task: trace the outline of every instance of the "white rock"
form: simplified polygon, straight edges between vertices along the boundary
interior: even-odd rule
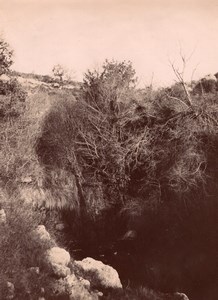
[[[38,276],[40,272],[39,267],[33,267],[29,268],[29,269],[32,274],[37,274]]]
[[[58,83],[53,83],[53,87],[56,88],[60,88],[60,84]]]
[[[36,237],[40,240],[44,242],[46,241],[50,241],[51,239],[50,235],[46,229],[44,225],[40,225],[33,231],[35,232],[33,232]]]
[[[49,264],[49,269],[52,274],[59,278],[64,278],[71,274],[70,268],[67,267],[59,264],[51,263],[53,264]]]
[[[0,80],[4,82],[6,82],[10,81],[10,77],[5,74],[3,74],[0,76]]]
[[[74,299],[81,300],[85,299],[88,300],[98,300],[98,298],[97,294],[92,294],[86,286],[88,285],[88,280],[83,279],[79,280],[75,275],[76,274],[71,274],[64,279],[64,281],[66,285],[67,290],[69,294],[69,299],[76,300]]]
[[[80,281],[80,282],[85,288],[90,289],[90,281],[86,280],[88,279],[81,278]]]
[[[68,276],[65,278],[65,280],[68,286],[72,287],[73,286],[78,282],[78,280],[75,275],[76,274],[72,274]]]
[[[118,275],[117,271],[110,266],[103,263],[92,258],[87,257],[89,258],[86,258],[81,261],[74,261],[74,264],[79,275],[90,281],[91,285],[95,287],[104,288],[121,289],[122,285]]]
[[[65,249],[57,247],[53,247],[49,249],[48,249],[45,254],[44,264],[51,273],[59,278],[64,278],[71,274],[70,268],[67,267],[70,262],[70,255]]]
[[[57,228],[55,229],[61,231],[65,229],[65,225],[62,223],[58,223],[60,224],[56,224],[55,228]]]
[[[6,299],[9,300],[13,299],[15,296],[15,289],[14,284],[8,281],[7,284],[7,294]]]
[[[178,300],[189,300],[189,298],[183,293],[176,292],[174,295],[175,295],[175,299]]]
[[[3,224],[7,223],[6,222],[6,214],[4,209],[0,209],[0,225]]]
[[[89,281],[85,279],[80,277],[81,278],[78,278],[74,275],[76,274],[71,274],[65,278],[65,280],[66,284],[70,287],[72,287],[79,284],[86,288],[87,289],[91,288],[90,287],[90,283]]]
[[[31,176],[27,176],[25,177],[21,177],[21,182],[23,183],[27,183],[27,184],[32,182],[32,177]]]
[[[71,258],[70,257],[69,251],[68,253],[65,249],[58,247],[52,247],[46,251],[46,257],[47,261],[51,263],[52,264],[58,264],[63,266],[67,266],[70,262]]]

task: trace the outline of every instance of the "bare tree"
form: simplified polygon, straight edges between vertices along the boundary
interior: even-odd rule
[[[186,96],[186,100],[187,102],[186,104],[183,100],[173,97],[178,100],[187,106],[193,109],[193,102],[190,94],[186,83],[184,79],[184,75],[187,64],[187,63],[190,59],[192,55],[192,54],[188,57],[185,56],[181,49],[180,50],[180,57],[182,61],[182,67],[180,68],[176,66],[174,62],[170,61],[170,65],[177,79],[177,80],[181,85],[182,86]]]

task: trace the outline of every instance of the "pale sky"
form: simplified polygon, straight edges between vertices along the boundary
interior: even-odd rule
[[[187,64],[186,75],[186,80],[190,80],[192,71],[197,67],[194,77],[196,79],[207,74],[218,72],[218,0],[208,0],[127,0],[0,0],[0,32],[13,48],[15,52],[13,69],[24,72],[34,72],[38,74],[51,74],[51,70],[54,65],[59,63],[75,71],[75,79],[82,80],[83,74],[89,69],[100,66],[105,59],[126,60],[131,60],[140,80],[140,85],[146,85],[150,83],[152,76],[155,83],[163,85],[172,82],[175,77],[169,65],[169,60],[174,61],[178,64],[180,48],[188,56],[193,52],[191,59]]]

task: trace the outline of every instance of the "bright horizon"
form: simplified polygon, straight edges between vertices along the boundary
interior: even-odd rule
[[[187,64],[185,80],[191,80],[193,70],[197,67],[193,79],[197,79],[207,74],[218,72],[218,43],[217,39],[218,17],[218,2],[213,0],[205,1],[200,0],[180,1],[163,0],[157,1],[137,0],[133,1],[109,0],[42,0],[0,0],[0,32],[13,48],[15,52],[13,69],[23,72],[34,72],[38,74],[51,74],[52,67],[58,63],[75,72],[75,80],[82,80],[84,74],[88,69],[99,68],[105,59],[114,59],[119,61],[130,60],[133,64],[141,86],[150,84],[152,79],[155,84],[163,85],[172,83],[175,77],[169,65],[169,60],[174,61],[178,66],[180,55],[180,47],[187,57],[193,53],[191,58]]]

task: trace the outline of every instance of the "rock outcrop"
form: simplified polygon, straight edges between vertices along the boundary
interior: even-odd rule
[[[46,242],[47,240],[47,242],[51,241],[51,239],[50,235],[47,230],[46,230],[44,225],[39,225],[33,232],[33,236],[34,234],[35,238],[42,242]]]
[[[125,295],[131,296],[132,294],[128,295],[128,291],[122,289],[122,285],[118,274],[116,270],[110,266],[103,263],[92,258],[88,257],[80,261],[73,261],[68,251],[57,246],[44,226],[40,225],[32,232],[39,245],[41,245],[44,250],[40,253],[39,266],[30,267],[28,271],[31,276],[42,277],[44,270],[48,277],[46,280],[46,286],[39,286],[39,291],[37,297],[38,300],[53,299],[88,300],[99,300],[104,294],[107,296],[113,295],[114,291],[120,295],[120,299],[125,299]],[[145,299],[170,300],[188,300],[188,297],[182,293],[166,294],[150,290],[145,287],[135,293],[136,297],[134,299]],[[13,299],[17,299],[16,290],[13,283],[8,281],[5,288],[5,295],[4,299],[12,300]],[[132,237],[132,233],[128,233],[127,237]],[[30,290],[27,295],[31,294]]]
[[[103,263],[92,258],[88,257],[80,261],[74,261],[74,265],[76,270],[76,273],[80,276],[90,281],[92,287],[95,287],[101,290],[102,289],[122,289],[122,285],[118,274],[116,270],[110,266]]]
[[[59,231],[63,231],[65,229],[65,225],[62,223],[58,223],[57,225],[56,223],[55,229]]]
[[[174,299],[177,300],[189,300],[189,299],[184,293],[180,293],[178,292],[173,295],[175,296]]]
[[[70,255],[65,249],[58,247],[52,247],[46,251],[45,258],[44,262],[47,269],[51,271],[53,274],[59,278],[63,278],[71,274],[70,268],[68,266],[71,260]]]
[[[57,246],[46,229],[44,225],[39,225],[33,232],[33,234],[39,243],[43,245],[50,245],[44,253],[43,257],[41,258],[42,266],[30,268],[31,272],[39,273],[39,270],[43,269],[51,275],[52,280],[52,287],[50,287],[51,293],[62,296],[67,295],[69,299],[85,299],[96,300],[103,295],[102,291],[109,289],[122,289],[122,285],[119,278],[117,271],[110,266],[104,264],[100,261],[95,260],[91,258],[87,258],[80,261],[73,261],[70,256],[69,252],[64,249]]]

